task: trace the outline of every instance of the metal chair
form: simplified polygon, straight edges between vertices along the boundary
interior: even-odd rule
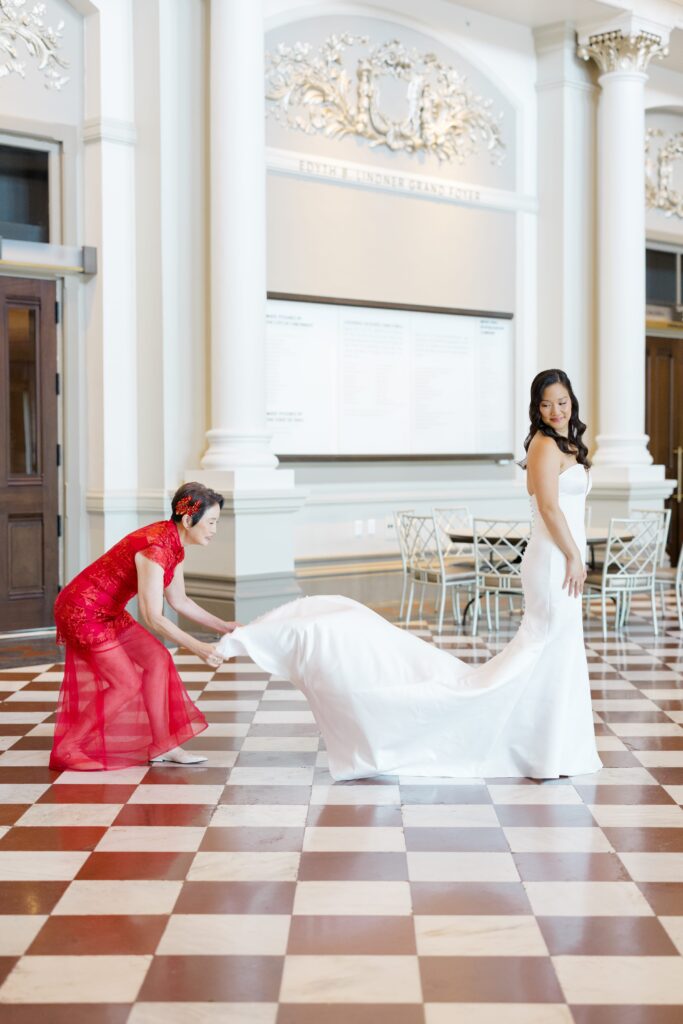
[[[454,619],[459,622],[460,616],[456,603],[457,590],[462,589],[472,589],[475,584],[475,574],[474,563],[452,564],[447,563],[445,555],[446,548],[434,516],[410,516],[408,520],[407,531],[408,569],[411,580],[406,621],[411,619],[416,583],[422,587],[419,612],[422,618],[426,589],[429,584],[439,588],[438,619],[437,633],[442,633],[447,595],[450,589]]]
[[[679,630],[683,631],[683,546],[680,551],[676,566],[660,566],[656,573],[656,584],[660,591],[663,609],[665,612],[665,590],[674,588]]]
[[[432,512],[437,529],[437,536],[442,549],[443,561],[450,575],[455,569],[469,577],[475,574],[473,541],[455,541],[453,537],[463,533],[472,536],[472,513],[466,505],[458,506],[433,508]],[[453,614],[457,624],[463,624],[463,618],[455,589],[452,594]],[[464,586],[458,589],[468,589]]]
[[[440,537],[445,561],[447,565],[461,568],[474,569],[474,554],[472,538],[472,514],[467,506],[445,507],[433,508],[432,512]],[[469,536],[470,540],[464,541],[454,540],[453,536],[464,535]]]
[[[495,597],[495,629],[499,629],[499,596],[523,596],[521,569],[523,554],[528,541],[531,527],[530,520],[511,520],[475,518],[473,522],[476,583],[475,589],[472,635],[477,635],[480,601],[483,595],[486,600],[487,625],[491,631],[490,596]]]
[[[600,592],[601,603],[603,640],[607,638],[607,626],[606,603],[608,598],[615,600],[615,629],[619,631],[624,628],[629,609],[631,595],[635,593],[649,593],[651,600],[654,634],[658,632],[655,591],[655,580],[660,558],[661,531],[662,526],[660,513],[642,513],[637,516],[611,519],[604,561],[601,571],[590,571],[585,582],[588,593],[588,611],[593,593]]]
[[[452,561],[463,559],[467,561],[473,561],[473,546],[471,542],[453,540],[451,536],[461,534],[471,534],[472,526],[472,516],[468,507],[463,505],[451,507],[436,507],[431,510],[436,524],[441,533],[445,557]]]
[[[656,517],[660,522],[660,566],[664,566],[666,562],[666,543],[671,521],[671,509],[632,509],[632,515],[639,518],[646,517]]]
[[[401,560],[402,566],[402,585],[401,600],[399,614],[399,619],[403,618],[407,596],[409,581],[407,535],[407,520],[414,514],[414,509],[408,509],[406,510],[398,510],[393,513],[394,522]]]
[[[659,568],[668,568],[667,562],[666,547],[671,520],[671,509],[665,509],[652,510],[644,509],[632,509],[633,515],[638,517],[649,516],[657,517],[660,522],[660,545]],[[663,618],[666,613],[666,604],[664,590],[663,586],[659,588]]]
[[[667,509],[631,509],[631,515],[640,518],[647,516],[660,517],[662,534],[661,538],[660,565],[664,566],[666,559],[666,544],[671,518],[671,510]],[[599,545],[595,545],[591,552],[590,566],[591,570],[601,572],[603,567],[604,562],[595,559],[595,548],[605,549],[605,543]],[[586,526],[590,526],[590,519],[586,519]],[[585,508],[590,509],[588,503]]]

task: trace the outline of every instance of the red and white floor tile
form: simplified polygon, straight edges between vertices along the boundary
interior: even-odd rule
[[[212,672],[190,655],[177,654],[179,669],[211,725],[190,746],[208,753],[208,764],[197,768],[145,767],[105,773],[52,773],[47,766],[60,673],[59,664],[22,664],[0,671],[0,1022],[6,1024],[472,1024],[678,1024],[683,1018],[683,643],[672,615],[656,638],[648,621],[634,614],[628,633],[603,641],[595,619],[586,632],[598,740],[605,767],[598,775],[541,783],[521,779],[433,780],[392,777],[335,785],[311,714],[299,691],[244,660]],[[425,625],[415,632],[474,663],[490,656],[516,627],[506,620],[500,633],[475,640],[453,631],[435,639]]]

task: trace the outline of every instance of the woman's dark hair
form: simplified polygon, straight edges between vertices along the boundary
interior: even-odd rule
[[[575,454],[578,463],[590,468],[587,448],[582,439],[587,427],[579,418],[579,404],[566,373],[559,369],[542,370],[532,381],[529,410],[530,422],[530,431],[523,445],[527,452],[532,439],[539,432],[553,439],[562,452],[566,454]],[[571,405],[571,414],[568,427],[568,436],[564,437],[556,432],[552,426],[543,422],[540,411],[540,407],[546,388],[557,383],[563,385],[569,394]]]
[[[220,494],[198,482],[192,481],[181,485],[172,498],[172,512],[171,519],[177,523],[181,522],[183,515],[188,513],[191,509],[196,509],[191,513],[192,526],[196,525],[200,520],[208,508],[218,505],[222,509],[224,502],[224,497]]]

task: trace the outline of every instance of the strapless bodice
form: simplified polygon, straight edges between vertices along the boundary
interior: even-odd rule
[[[585,541],[585,501],[591,487],[590,472],[583,466],[577,463],[560,474],[558,484],[558,492],[559,504],[566,518],[573,537],[581,549]],[[547,534],[547,529],[539,513],[535,496],[530,496],[530,500],[532,516],[532,534],[542,532]]]

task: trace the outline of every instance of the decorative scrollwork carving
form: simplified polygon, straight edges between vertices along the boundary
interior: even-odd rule
[[[4,63],[0,63],[0,77],[5,77],[14,72],[24,77],[26,65],[19,58],[17,42],[23,43],[30,57],[38,61],[38,69],[44,73],[46,87],[58,90],[70,79],[62,74],[63,70],[69,67],[69,62],[57,53],[62,41],[63,22],[58,23],[56,30],[44,24],[45,4],[36,2],[31,10],[25,9],[26,0],[0,0],[0,54],[7,54]]]
[[[444,64],[433,54],[421,54],[396,40],[373,46],[358,59],[354,72],[344,66],[344,53],[350,46],[369,46],[368,36],[330,35],[316,53],[309,44],[298,42],[292,46],[280,44],[275,52],[267,54],[266,96],[270,103],[269,110],[279,122],[294,130],[336,138],[353,135],[367,139],[372,147],[384,146],[391,150],[412,153],[423,151],[436,156],[441,161],[463,161],[483,146],[489,151],[492,162],[500,163],[506,154],[500,131],[502,116],[491,113],[492,102],[474,94],[467,84],[467,79],[454,68]],[[401,120],[393,120],[380,107],[380,79],[386,76],[406,82],[407,115]]]
[[[646,132],[645,154],[646,194],[646,205],[651,208],[662,210],[668,216],[683,218],[683,194],[673,187],[674,164],[683,157],[683,132],[675,133],[668,136],[660,129],[652,128]],[[654,138],[666,138],[665,142],[659,146],[656,156],[652,156],[651,143]]]

